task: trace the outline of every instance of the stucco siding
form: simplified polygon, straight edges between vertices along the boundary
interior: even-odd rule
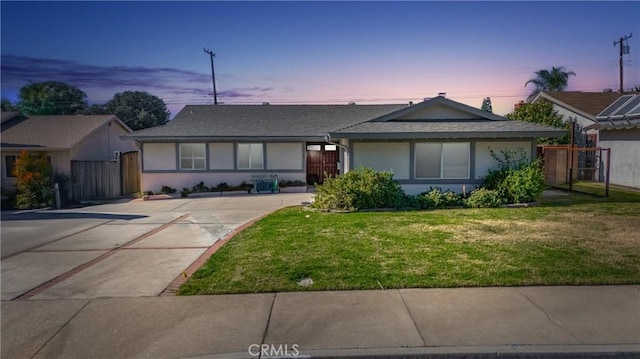
[[[142,157],[143,171],[156,170],[177,170],[176,157],[176,143],[143,143]]]
[[[127,141],[121,140],[119,136],[129,133],[116,121],[114,120],[109,123],[106,123],[84,138],[78,143],[73,146],[70,151],[71,160],[90,161],[103,161],[115,159],[115,151],[124,152],[133,151],[137,149],[132,141]]]
[[[266,147],[267,169],[272,170],[303,170],[303,143],[266,143]]]
[[[600,131],[600,147],[612,149],[611,150],[610,182],[614,184],[638,188],[640,188],[640,129],[629,129],[625,130],[607,130]]]
[[[497,165],[497,162],[491,154],[492,149],[495,154],[500,155],[501,151],[523,149],[529,158],[531,158],[532,145],[531,141],[498,142],[494,141],[490,142],[475,142],[475,179],[481,179],[486,175],[489,170]]]
[[[553,108],[558,114],[563,116],[563,121],[568,122],[572,118],[576,118],[576,123],[582,127],[586,127],[595,123],[594,121],[586,117],[576,113],[554,103]],[[589,130],[587,133],[591,134],[592,133],[597,133],[597,130]]]
[[[401,180],[410,178],[410,168],[411,164],[410,155],[410,142],[355,142],[352,144],[353,150],[353,168],[357,168],[361,166],[370,167],[377,171],[390,171],[394,173],[394,179]]]
[[[217,172],[213,173],[209,172],[193,173],[142,173],[141,188],[144,191],[159,191],[163,185],[175,188],[179,190],[183,188],[190,188],[202,181],[209,187],[215,186],[223,182],[231,186],[238,185],[243,182],[252,183],[256,176],[262,178],[271,178],[272,175],[277,175],[279,180],[295,181],[296,180],[306,182],[306,177],[305,173],[280,173],[275,171],[271,172]]]

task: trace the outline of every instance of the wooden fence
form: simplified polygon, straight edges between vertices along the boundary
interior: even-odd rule
[[[138,152],[134,151],[121,154],[119,159],[106,161],[71,161],[71,195],[73,200],[80,201],[90,199],[119,197],[139,192],[140,188],[140,177],[138,161]]]

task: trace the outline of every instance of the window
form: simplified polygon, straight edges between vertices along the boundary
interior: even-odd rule
[[[325,145],[324,147],[325,151],[337,151],[337,146],[335,145]]]
[[[259,143],[252,143],[250,144],[238,144],[237,151],[238,165],[238,169],[264,169],[263,158],[263,144]]]
[[[415,143],[415,177],[424,179],[429,178],[442,178],[446,179],[469,178],[470,154],[470,143]]]
[[[180,161],[180,170],[206,170],[206,152],[204,143],[182,143],[179,145]]]
[[[14,176],[12,172],[15,165],[16,160],[17,156],[13,155],[8,155],[6,156],[5,157],[5,173],[7,178],[13,178]]]

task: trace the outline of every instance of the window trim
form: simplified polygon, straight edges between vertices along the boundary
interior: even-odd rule
[[[16,178],[13,174],[13,168],[18,157],[17,155],[5,155],[4,157],[4,161],[5,177],[8,178]],[[8,158],[11,157],[13,158],[13,164],[12,168],[7,168],[9,167],[9,163]]]
[[[195,143],[188,142],[184,143],[178,143],[178,169],[181,171],[205,171],[208,169],[207,156],[207,147],[206,143]],[[204,152],[204,156],[194,156],[195,148],[191,146],[191,154],[187,157],[183,157],[183,145],[192,145],[190,146],[198,145],[202,145]],[[195,168],[195,160],[204,160],[204,167],[200,168]],[[191,164],[191,167],[183,167],[183,160],[190,160]]]
[[[462,180],[471,179],[471,142],[414,142],[413,149],[414,153],[413,168],[414,172],[413,175],[413,179],[418,180]],[[444,177],[444,149],[446,144],[467,144],[467,168],[466,177]],[[417,172],[418,156],[418,152],[415,147],[420,144],[440,144],[440,177],[418,177]]]

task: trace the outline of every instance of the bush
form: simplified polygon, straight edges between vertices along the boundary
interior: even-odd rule
[[[424,209],[430,209],[451,207],[460,206],[463,204],[463,199],[461,195],[457,193],[448,190],[444,192],[438,187],[434,188],[432,187],[427,191],[423,192],[416,197],[416,203],[419,208]]]
[[[323,184],[317,186],[313,207],[325,210],[351,210],[385,208],[399,208],[403,206],[405,202],[405,195],[401,187],[397,182],[393,180],[393,173],[385,171],[378,172],[370,168],[360,167],[359,168],[335,177],[326,176]]]
[[[201,182],[192,187],[192,192],[209,192],[209,188],[201,181]]]
[[[523,203],[535,201],[540,196],[544,189],[544,174],[541,163],[539,159],[529,163],[526,154],[522,149],[518,151],[502,151],[502,158],[497,155],[492,151],[491,154],[498,162],[498,166],[490,171],[484,180],[483,187],[488,189],[497,191],[501,198],[507,203]]]
[[[498,207],[503,204],[504,201],[501,197],[498,191],[488,189],[480,187],[474,190],[465,201],[465,206],[473,208],[491,208]]]
[[[160,192],[160,193],[165,194],[173,194],[177,192],[177,189],[167,186],[162,186]]]
[[[52,180],[52,171],[47,156],[43,153],[31,154],[23,150],[16,160],[14,165],[13,174],[16,178],[16,207],[20,209],[42,208],[53,205],[54,195]]]

